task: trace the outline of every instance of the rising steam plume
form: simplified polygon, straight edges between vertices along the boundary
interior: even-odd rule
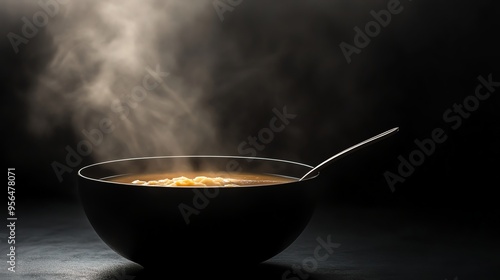
[[[43,0],[42,3],[60,3],[58,12],[36,37],[49,40],[43,43],[49,50],[42,73],[34,78],[35,83],[26,100],[30,132],[40,137],[57,135],[59,127],[71,128],[74,136],[57,143],[58,157],[49,154],[50,161],[64,161],[65,144],[78,151],[78,143],[96,142],[87,158],[98,161],[129,157],[159,155],[215,154],[250,155],[239,153],[238,145],[268,125],[274,108],[281,110],[286,106],[289,113],[298,117],[257,155],[315,163],[323,153],[312,153],[303,148],[322,144],[324,153],[331,154],[352,143],[351,139],[339,135],[353,135],[374,112],[376,92],[369,83],[363,83],[377,67],[368,68],[369,53],[376,53],[376,47],[364,50],[357,63],[348,65],[338,47],[340,40],[352,40],[352,27],[365,24],[370,9],[366,3],[359,1],[305,1],[293,0],[286,2],[244,1],[220,21],[211,1],[152,0],[144,1],[96,1]],[[20,1],[11,1],[8,6],[14,12],[10,20],[19,24],[22,16],[30,17],[40,8],[37,1],[25,1],[32,9],[20,10]],[[22,44],[21,55],[39,56],[31,40],[28,49]],[[369,2],[378,10],[385,7],[386,1]]]
[[[210,7],[200,1],[69,1],[60,7],[60,14],[45,28],[53,40],[55,51],[43,74],[37,78],[37,86],[31,98],[31,127],[37,135],[49,134],[57,125],[71,125],[77,139],[85,139],[92,144],[92,157],[100,160],[149,155],[190,154],[202,143],[210,143],[215,137],[209,108],[200,103],[202,96],[210,92],[209,62],[197,61],[196,68],[190,67],[190,72],[179,62],[180,43],[186,21],[203,20],[199,15],[201,11]],[[185,77],[196,77],[196,83],[188,83]],[[200,23],[198,29],[190,32],[206,32]],[[81,146],[82,150],[89,148]],[[195,63],[189,61],[181,63]]]

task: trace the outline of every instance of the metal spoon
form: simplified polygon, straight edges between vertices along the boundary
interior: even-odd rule
[[[312,169],[299,179],[299,182],[309,177],[313,174],[326,166],[348,154],[357,150],[367,145],[375,142],[391,135],[399,131],[399,126],[391,129],[370,138],[363,141],[344,150],[329,158],[318,165]]]

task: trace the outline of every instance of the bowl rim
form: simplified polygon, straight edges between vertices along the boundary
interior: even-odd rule
[[[224,155],[174,155],[168,156],[148,156],[138,157],[122,158],[113,160],[109,160],[90,164],[83,167],[79,169],[77,173],[78,177],[88,180],[99,182],[104,182],[112,184],[121,185],[132,186],[137,187],[136,185],[127,183],[114,182],[96,178],[93,178],[82,174],[85,170],[97,166],[112,163],[138,160],[159,159],[191,158],[218,158],[248,160],[248,159],[257,160],[271,161],[301,166],[312,169],[315,167],[304,163],[283,159],[274,158],[266,157],[250,157],[246,156]],[[191,189],[190,188],[224,188],[226,187],[214,186],[186,186],[181,188],[172,186],[162,186],[162,188]],[[311,180],[319,176],[319,171],[315,175],[308,178],[302,181]],[[262,186],[264,185],[249,185],[245,186],[240,186],[237,188],[253,187]],[[300,181],[294,181],[274,185],[281,185],[299,182]]]

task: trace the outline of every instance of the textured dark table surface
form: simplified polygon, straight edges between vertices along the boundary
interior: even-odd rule
[[[489,215],[486,210],[472,212],[452,209],[404,210],[345,207],[332,208],[320,206],[308,227],[298,239],[285,251],[255,268],[217,274],[215,278],[296,280],[307,279],[423,279],[449,280],[458,279],[500,279],[500,244],[495,224],[499,223],[497,215]],[[0,248],[3,258],[0,274],[0,279],[73,279],[84,279],[97,280],[106,279],[127,280],[180,278],[179,272],[167,264],[156,272],[149,273],[140,266],[121,257],[108,248],[94,232],[77,202],[26,202],[18,207],[26,210],[19,213],[16,228],[16,273],[7,271],[8,235],[4,228],[0,233]],[[314,253],[320,239],[330,244],[319,251],[321,255]],[[224,272],[224,260],[221,255],[221,267]],[[231,259],[238,256],[225,256]]]

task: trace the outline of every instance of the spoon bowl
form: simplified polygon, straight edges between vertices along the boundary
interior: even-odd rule
[[[306,164],[284,160],[252,157],[216,156],[172,156],[123,159],[93,164],[80,169],[78,173],[78,189],[79,197],[88,220],[98,235],[109,247],[122,256],[147,268],[164,268],[166,264],[173,269],[202,271],[206,269],[224,270],[229,267],[241,267],[255,265],[275,256],[292,244],[305,228],[311,219],[319,193],[318,170],[347,154],[396,132],[397,127],[366,140],[341,152],[315,167]],[[201,173],[208,171],[247,172],[261,174],[273,174],[295,179],[285,183],[266,185],[256,185],[232,187],[154,187],[114,182],[109,179],[117,176],[171,171],[186,172],[188,169]],[[219,256],[226,257],[222,263]]]

